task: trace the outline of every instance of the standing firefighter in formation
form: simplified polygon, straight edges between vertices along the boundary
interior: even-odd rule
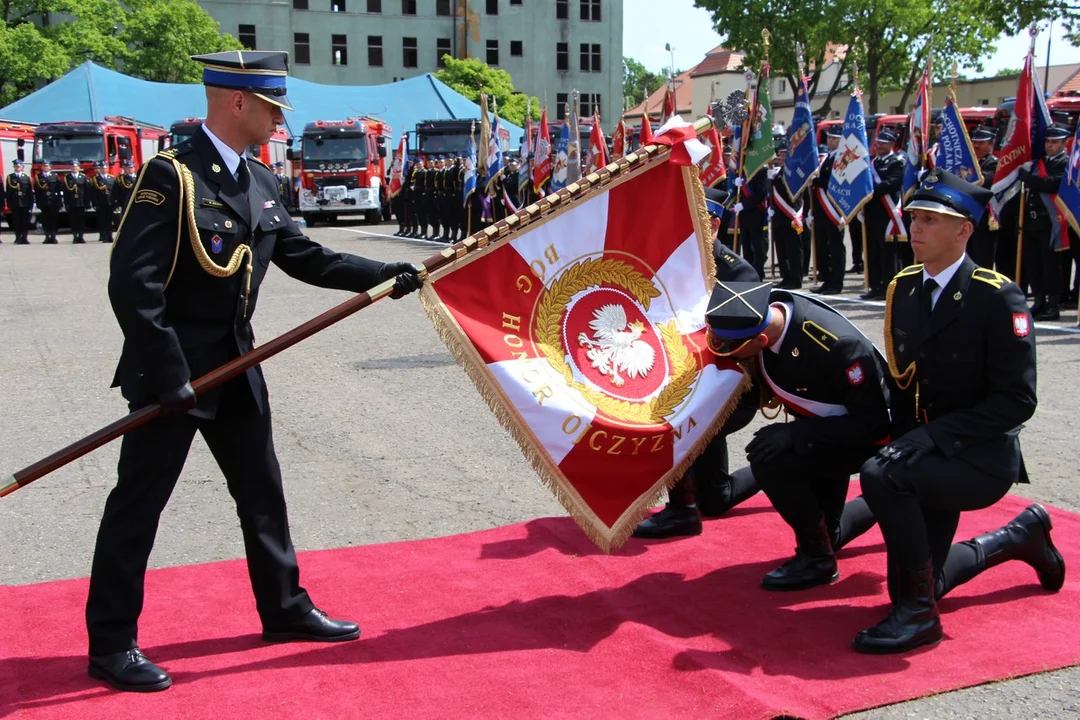
[[[89,637],[89,674],[125,691],[153,691],[168,688],[172,678],[139,651],[137,623],[143,604],[145,570],[160,516],[182,471],[194,434],[201,433],[220,467],[236,505],[246,549],[248,568],[264,640],[346,641],[359,637],[357,624],[331,619],[318,609],[299,582],[299,570],[290,534],[280,470],[273,443],[269,394],[259,366],[197,397],[191,381],[254,348],[251,323],[261,285],[271,261],[295,279],[322,287],[360,292],[394,279],[393,298],[418,290],[421,280],[416,267],[407,263],[383,263],[332,251],[307,238],[284,210],[272,207],[279,190],[271,169],[244,153],[249,146],[265,144],[283,121],[282,109],[290,109],[286,97],[287,53],[234,51],[194,57],[203,64],[208,110],[204,125],[190,139],[158,155],[143,167],[110,261],[109,296],[125,340],[114,381],[134,410],[153,402],[161,405],[162,417],[123,436],[117,483],[107,499],[95,549],[86,614]]]

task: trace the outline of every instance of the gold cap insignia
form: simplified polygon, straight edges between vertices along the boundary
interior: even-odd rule
[[[800,353],[798,347],[796,347],[792,349],[791,353],[792,357],[798,357]]]

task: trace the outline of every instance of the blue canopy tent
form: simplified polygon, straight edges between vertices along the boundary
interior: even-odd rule
[[[103,121],[105,115],[119,115],[168,128],[175,121],[206,114],[204,91],[202,85],[160,83],[134,78],[96,65],[87,61],[61,78],[0,110],[0,118],[38,123],[73,120]],[[480,118],[481,108],[429,74],[385,85],[363,86],[324,85],[289,77],[288,96],[295,110],[284,114],[292,133],[298,136],[306,123],[318,120],[342,120],[359,115],[370,115],[388,122],[394,133],[394,151],[403,131],[412,132],[418,122],[425,120]],[[524,132],[521,128],[500,119],[500,123],[510,131],[510,145],[515,148]]]

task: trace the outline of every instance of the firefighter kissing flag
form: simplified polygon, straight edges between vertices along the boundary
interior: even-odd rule
[[[597,188],[574,203],[524,228],[521,233],[472,253],[445,270],[434,274],[422,290],[422,303],[444,341],[543,480],[587,534],[605,553],[619,547],[662,493],[682,475],[729,415],[749,381],[733,362],[715,357],[707,348],[705,314],[716,276],[703,191],[695,168],[677,165],[663,158]],[[650,212],[641,213],[642,198],[649,198]]]

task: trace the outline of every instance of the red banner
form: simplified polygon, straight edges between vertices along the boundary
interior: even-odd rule
[[[700,136],[701,141],[711,149],[710,155],[701,163],[701,182],[706,187],[714,187],[720,182],[726,179],[727,171],[723,161],[722,152],[722,141],[714,124],[707,132]],[[711,105],[706,115],[712,117]]]
[[[540,195],[544,194],[544,185],[549,181],[552,169],[551,144],[549,128],[547,118],[547,110],[545,106],[542,111],[539,128],[534,150],[534,161],[532,169],[532,183],[535,191]]]
[[[587,172],[594,172],[607,165],[606,152],[606,141],[600,125],[600,119],[598,113],[593,115],[590,137],[588,168]]]

